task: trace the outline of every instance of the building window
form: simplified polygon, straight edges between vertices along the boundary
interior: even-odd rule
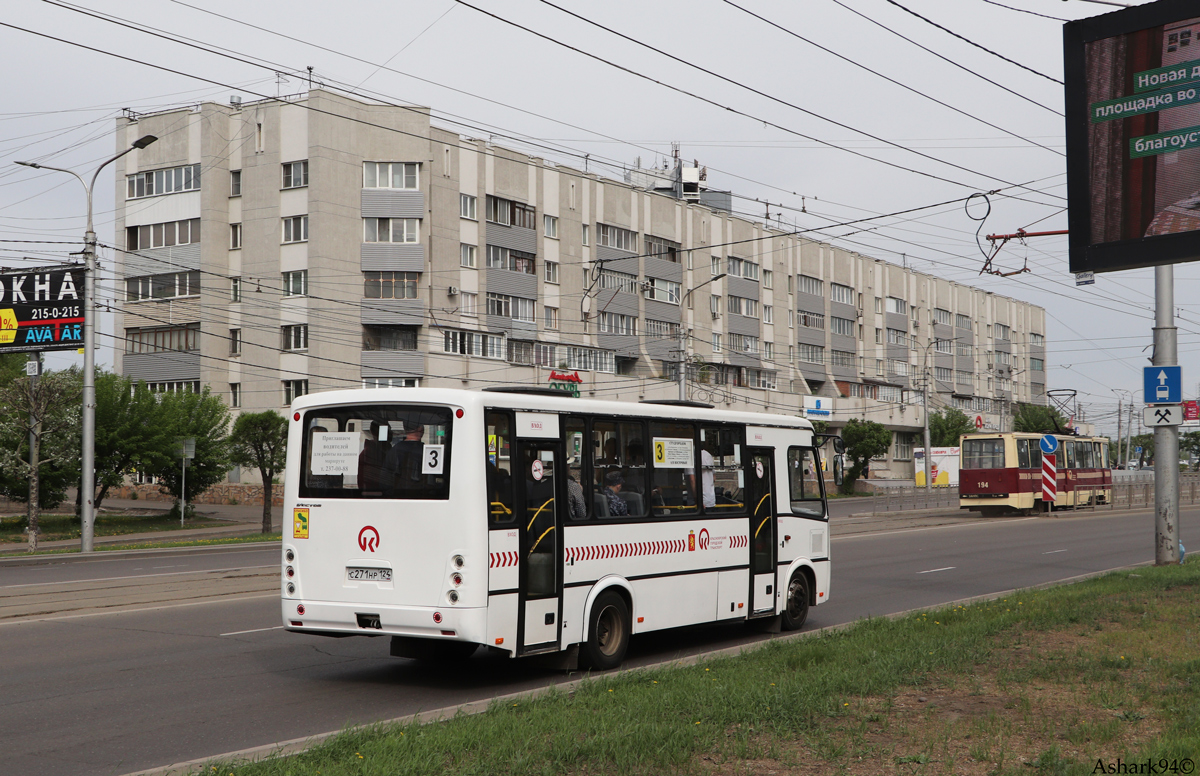
[[[544,308],[544,327],[549,330],[557,330],[559,327],[559,308],[546,306]]]
[[[201,165],[194,164],[184,166],[138,173],[127,176],[127,199],[132,199],[188,191],[199,190]]]
[[[906,331],[889,328],[887,330],[887,338],[888,344],[907,347],[909,343],[909,337]]]
[[[470,292],[462,292],[460,295],[460,314],[464,316],[473,317],[477,317],[478,313],[478,294]]]
[[[814,277],[803,275],[799,275],[799,292],[817,296],[823,296],[823,281]]]
[[[1040,372],[1044,372],[1044,359],[1031,357],[1029,360],[1031,371]]]
[[[934,367],[934,375],[935,381],[947,384],[951,384],[953,377],[953,371],[951,368],[943,367]]]
[[[460,244],[460,266],[468,268],[477,268],[477,246],[466,244]]]
[[[849,319],[831,316],[830,321],[830,329],[831,333],[841,335],[853,337],[854,333],[855,322]]]
[[[534,312],[535,300],[490,292],[486,294],[487,314],[525,322],[535,323]]]
[[[681,247],[680,243],[662,238],[649,235],[645,235],[644,240],[644,255],[651,256],[673,262],[678,264]]]
[[[678,337],[680,330],[680,323],[651,319],[647,319],[644,323],[644,335],[651,338],[664,339],[669,338],[674,339]]]
[[[854,368],[855,363],[855,354],[852,352],[833,350],[831,352],[831,364],[834,366]]]
[[[365,389],[390,388],[412,388],[419,387],[419,378],[367,378],[363,380],[362,387]]]
[[[934,308],[933,313],[933,319],[935,324],[952,325],[953,321],[953,317],[950,311],[939,308]]]
[[[307,160],[292,162],[282,164],[282,189],[288,189],[308,186],[309,181],[308,164]]]
[[[590,228],[588,224],[582,224],[581,241],[582,246],[589,246],[589,236]]]
[[[798,346],[798,357],[801,362],[816,363],[824,363],[824,347],[801,343]]]
[[[230,301],[234,303],[241,301],[242,287],[242,279],[239,277],[230,278]]]
[[[904,315],[907,315],[908,309],[907,302],[902,299],[894,297],[887,297],[885,310],[889,313]]]
[[[936,352],[946,354],[952,354],[953,350],[953,340],[940,339],[935,341],[935,345],[934,348]]]
[[[875,328],[875,344],[883,344],[883,329]]]
[[[294,243],[308,240],[308,223],[309,217],[305,215],[284,218],[282,222],[283,226],[282,243]]]
[[[233,408],[237,408],[241,407],[241,387],[240,383],[230,383],[230,406]]]
[[[1011,336],[1011,331],[1009,326],[997,323],[995,326],[995,333],[996,339],[1003,341],[1009,341]]]
[[[419,219],[407,218],[364,218],[364,242],[371,243],[419,243]]]
[[[488,195],[486,199],[486,217],[487,221],[503,225],[508,225],[531,229],[536,229],[536,211],[533,207],[514,201]]]
[[[722,304],[721,306],[722,296],[714,294],[710,296],[710,311],[713,318],[715,319],[719,317],[722,311]]]
[[[417,285],[421,273],[407,272],[364,272],[364,298],[371,299],[417,299]]]
[[[283,283],[283,290],[284,296],[303,296],[308,294],[308,270],[296,270],[282,273]]]
[[[831,301],[850,305],[854,305],[854,292],[852,288],[841,284],[831,283]]]
[[[763,357],[765,360],[772,361],[775,359],[775,346],[773,342],[765,341],[762,343],[763,349]]]
[[[1002,351],[995,351],[995,359],[997,366],[1011,366],[1011,356],[1008,352]]]
[[[200,381],[176,381],[171,382],[143,383],[148,391],[153,394],[164,394],[169,393],[173,394],[186,392],[195,393],[200,393]]]
[[[466,194],[460,194],[460,217],[472,220],[477,220],[477,197]]]
[[[200,295],[200,271],[193,270],[187,272],[169,273],[131,278],[126,278],[126,302],[135,302],[153,299],[160,300]]]
[[[598,245],[609,247],[630,252],[636,252],[638,243],[637,233],[626,229],[605,224],[598,224]]]
[[[955,321],[956,328],[967,330],[972,330],[972,321],[969,316],[961,314],[956,314]]]
[[[534,255],[492,245],[487,245],[487,267],[493,269],[504,269],[525,274],[534,275],[536,258]]]
[[[680,303],[681,291],[681,283],[657,278],[648,278],[644,287],[644,298],[664,302],[677,305]]]
[[[559,284],[559,262],[549,261],[544,261],[544,278],[545,282],[553,284]]]
[[[972,385],[973,381],[971,371],[959,370],[956,373],[956,380],[958,384],[968,386]]]
[[[177,351],[186,352],[199,350],[200,323],[181,326],[170,326],[126,329],[126,353],[152,353]]]
[[[773,289],[773,271],[764,269],[762,271],[762,284],[765,289]]]
[[[899,376],[910,376],[910,366],[909,362],[895,359],[888,359],[888,369],[890,373]]]
[[[418,189],[419,184],[419,164],[415,163],[389,162],[365,162],[363,184],[364,188]]]
[[[731,295],[727,297],[727,311],[732,314],[738,314],[747,317],[758,318],[758,301]]]
[[[1034,333],[1030,333],[1030,345],[1041,347],[1045,345],[1045,339],[1042,334]]]
[[[615,313],[601,312],[599,316],[599,333],[636,336],[637,332],[637,318],[633,316]]]
[[[894,432],[895,447],[894,460],[912,460],[913,448],[912,434],[908,432]]]
[[[636,275],[629,274],[605,269],[601,269],[599,273],[599,287],[603,290],[613,290],[621,292],[633,294],[637,292],[638,285]]]
[[[451,330],[444,330],[443,352],[502,360],[506,358],[505,337],[469,331]]]
[[[282,381],[284,396],[284,405],[290,405],[293,400],[308,393],[308,379],[298,379],[296,380],[286,380]]]
[[[230,226],[230,249],[240,249],[242,246],[242,223],[232,223]]]
[[[767,305],[762,305],[762,319],[764,324],[773,324],[773,306]]]
[[[298,325],[290,325],[281,327],[282,337],[282,350],[287,351],[307,350],[308,346],[308,327],[305,323]]]
[[[712,348],[714,353],[720,353],[722,349],[722,335],[719,333],[712,333]]]
[[[955,343],[956,345],[956,355],[962,357],[969,357],[973,355],[973,345],[969,342],[962,342],[960,341]]]
[[[543,221],[544,223],[544,235],[549,238],[558,238],[558,218],[550,215],[544,215]]]
[[[233,197],[241,196],[242,192],[242,170],[235,170],[230,172],[230,196]]]
[[[797,321],[801,327],[824,330],[825,326],[825,318],[824,314],[804,311],[797,311]]]
[[[415,327],[388,326],[364,326],[363,333],[363,349],[369,351],[417,351],[417,331]]]
[[[230,355],[240,355],[242,352],[242,333],[241,329],[229,329]]]
[[[133,251],[196,243],[200,243],[200,218],[186,220],[127,227],[126,232],[126,249]]]

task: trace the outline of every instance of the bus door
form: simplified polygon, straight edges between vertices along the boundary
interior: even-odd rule
[[[558,649],[561,631],[560,610],[562,555],[561,519],[566,503],[565,481],[566,466],[561,443],[558,439],[519,439],[517,453],[521,473],[518,477],[518,518],[520,534],[519,578],[520,582],[519,609],[520,655]]]
[[[775,538],[776,528],[775,492],[773,484],[773,448],[747,448],[747,460],[744,469],[744,496],[747,509],[750,515],[750,537],[751,617],[775,613],[776,558],[777,548]]]

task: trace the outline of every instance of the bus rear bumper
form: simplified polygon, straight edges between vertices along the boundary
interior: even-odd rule
[[[284,598],[282,602],[282,616],[285,629],[295,632],[318,632],[341,635],[390,635],[439,640],[450,640],[483,643],[486,637],[487,607],[443,607],[389,606],[306,601]]]

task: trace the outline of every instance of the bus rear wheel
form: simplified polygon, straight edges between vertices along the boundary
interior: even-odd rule
[[[623,597],[614,591],[605,591],[598,596],[591,610],[589,621],[588,637],[583,650],[583,658],[586,665],[594,670],[608,670],[618,667],[622,662],[628,647],[631,629],[629,608]]]
[[[810,595],[808,582],[803,572],[797,571],[792,577],[788,585],[786,602],[782,617],[782,627],[787,630],[799,630],[806,622],[810,606]]]

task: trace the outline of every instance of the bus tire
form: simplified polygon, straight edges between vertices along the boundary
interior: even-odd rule
[[[807,619],[810,606],[810,593],[808,580],[803,572],[798,570],[792,576],[787,589],[787,596],[782,614],[782,625],[785,630],[797,630],[803,627]]]
[[[625,600],[619,593],[610,590],[601,593],[596,599],[591,609],[589,620],[588,639],[584,645],[582,658],[587,667],[597,670],[608,670],[618,667],[622,662],[628,647],[631,629],[629,608]]]

